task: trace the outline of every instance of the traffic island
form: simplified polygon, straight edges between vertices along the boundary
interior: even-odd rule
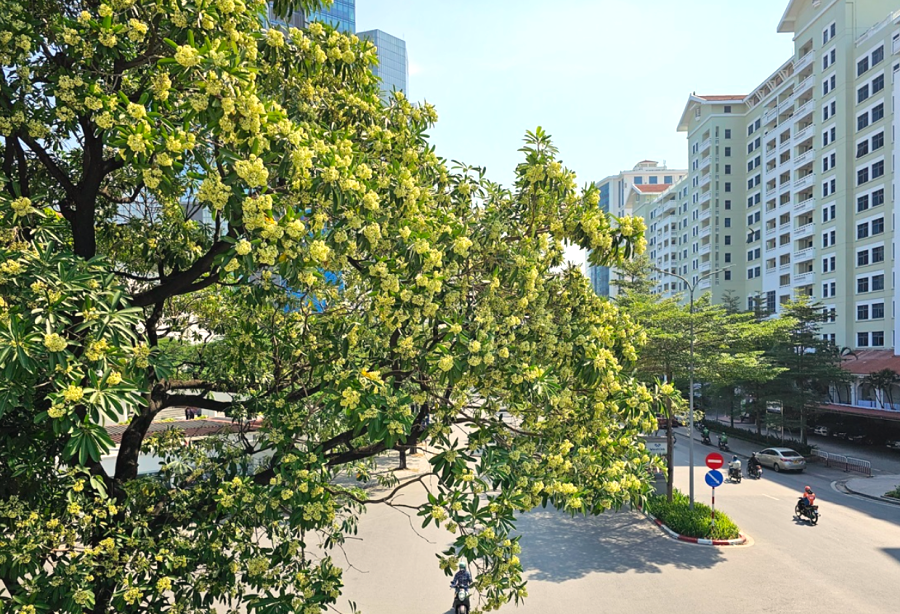
[[[688,496],[676,490],[671,503],[667,501],[665,495],[654,495],[649,498],[643,511],[669,536],[680,541],[702,545],[722,546],[745,545],[748,540],[740,531],[736,524],[725,514],[717,511],[714,518],[711,507],[695,501],[693,510],[691,510]]]

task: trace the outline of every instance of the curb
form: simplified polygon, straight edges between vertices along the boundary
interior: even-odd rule
[[[728,540],[719,540],[690,537],[678,534],[671,529],[661,521],[649,513],[638,507],[641,512],[655,523],[669,537],[678,541],[700,545],[720,547],[727,546],[738,546],[747,544],[748,540],[747,536],[741,533],[739,538]]]
[[[869,499],[886,503],[897,506],[900,506],[900,500],[888,497],[871,495],[854,490],[847,485],[848,480],[843,481],[836,481],[835,484],[840,488],[854,495],[860,496]]]

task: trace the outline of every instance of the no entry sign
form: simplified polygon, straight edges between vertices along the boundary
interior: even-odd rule
[[[711,469],[718,469],[724,466],[724,459],[721,454],[714,452],[706,456],[705,462],[707,466]]]

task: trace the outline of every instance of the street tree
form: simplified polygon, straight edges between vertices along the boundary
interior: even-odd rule
[[[456,535],[437,563],[448,574],[460,558],[478,563],[476,585],[486,610],[525,596],[513,515],[547,503],[572,513],[596,513],[644,498],[653,464],[638,438],[650,429],[659,395],[630,376],[644,334],[630,317],[595,296],[578,270],[559,270],[565,242],[591,249],[593,264],[614,264],[644,250],[643,223],[600,212],[596,187],[579,190],[542,129],[528,134],[511,189],[489,182],[480,168],[446,165],[425,138],[437,115],[431,105],[411,105],[400,92],[383,106],[372,70],[375,46],[314,23],[306,30],[267,28],[265,3],[258,0],[41,0],[25,3],[6,0],[0,11],[0,370],[0,610],[7,612],[208,612],[217,605],[248,612],[320,612],[338,600],[342,586],[340,565],[330,552],[356,531],[358,515],[372,504],[396,505],[395,493],[435,477],[425,502],[413,511]],[[423,442],[434,450],[429,471],[373,500],[354,480],[368,475],[377,456]],[[178,431],[149,437],[150,425],[163,409],[185,405],[225,413],[240,428],[237,436],[210,437],[187,447]],[[113,446],[105,424],[126,423],[111,472],[100,461]],[[165,459],[158,476],[137,474],[142,451]],[[316,8],[311,0],[275,0],[275,14]]]
[[[816,410],[820,404],[828,400],[830,386],[848,381],[849,375],[841,366],[846,351],[828,340],[822,338],[821,327],[830,317],[827,307],[804,296],[783,305],[780,317],[787,322],[786,334],[782,335],[771,348],[769,354],[774,364],[784,369],[769,387],[774,396],[783,403],[782,421],[790,414],[799,419],[800,437],[803,444],[807,443],[807,419],[810,412]]]
[[[894,401],[893,396],[893,392],[894,386],[900,382],[900,376],[892,369],[886,368],[870,374],[863,378],[862,383],[870,386],[876,391],[880,393],[879,398],[879,404],[883,407],[887,405],[893,406]]]

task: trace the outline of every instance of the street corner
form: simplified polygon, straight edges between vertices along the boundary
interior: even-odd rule
[[[832,483],[834,489],[845,493],[859,496],[893,505],[900,506],[900,499],[884,495],[889,492],[900,490],[900,475],[883,475],[875,477],[859,477],[836,481]]]
[[[651,514],[640,508],[638,508],[641,513],[660,528],[664,535],[678,542],[700,546],[721,547],[748,547],[754,545],[752,538],[743,532],[740,533],[738,538],[729,540],[720,540],[691,537],[679,534],[673,530]]]

